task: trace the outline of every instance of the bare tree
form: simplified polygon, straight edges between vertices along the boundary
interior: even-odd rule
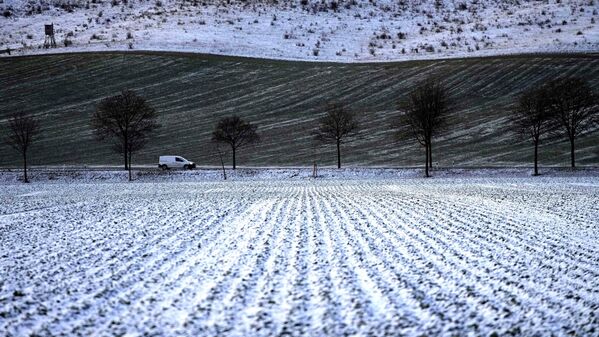
[[[129,180],[131,180],[131,164],[132,154],[142,149],[147,142],[150,133],[159,127],[156,111],[147,103],[145,99],[139,96],[135,92],[128,90],[124,90],[118,95],[106,98],[99,103],[95,112],[92,117],[91,125],[97,138],[103,140],[110,138],[113,142],[113,150],[123,156],[125,167],[129,172]]]
[[[534,147],[534,175],[538,176],[538,147],[541,137],[551,130],[551,117],[549,109],[550,100],[548,90],[544,87],[541,88],[528,90],[522,93],[515,108],[512,112],[511,120],[516,127],[516,132],[523,137],[532,140]]]
[[[579,78],[562,78],[553,80],[548,84],[550,100],[550,106],[553,122],[555,126],[556,133],[562,136],[566,136],[570,143],[571,167],[575,169],[575,142],[578,137],[584,134],[592,128],[593,120],[598,113],[597,106],[597,97],[593,92],[587,82]]]
[[[437,135],[446,126],[446,118],[450,110],[451,102],[447,90],[441,82],[433,79],[428,79],[423,82],[411,92],[407,101],[408,102],[400,103],[400,111],[404,111],[399,121],[400,125],[406,126],[409,128],[412,135],[425,149],[425,176],[429,177],[429,168],[432,168],[432,142],[433,136]]]
[[[323,117],[319,119],[319,124],[318,129],[313,133],[316,140],[322,143],[331,142],[335,142],[337,153],[337,168],[341,168],[341,153],[340,149],[342,144],[349,141],[352,137],[356,135],[359,127],[359,124],[355,116],[355,114],[349,111],[340,103],[328,103],[325,109],[326,113]]]
[[[229,144],[232,150],[233,168],[235,171],[236,167],[236,151],[244,146],[255,143],[260,141],[260,138],[257,132],[257,126],[243,120],[237,116],[233,116],[231,117],[226,117],[219,120],[212,134],[212,141]]]
[[[32,115],[21,112],[16,112],[8,119],[8,136],[5,142],[22,155],[23,161],[24,182],[29,183],[27,172],[27,152],[32,145],[37,139],[40,132],[39,122]]]

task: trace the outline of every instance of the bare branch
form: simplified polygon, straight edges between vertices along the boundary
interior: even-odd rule
[[[126,170],[130,167],[129,159],[133,153],[142,149],[147,142],[149,134],[159,127],[156,111],[145,100],[134,92],[129,90],[124,90],[118,95],[105,98],[99,103],[95,112],[92,117],[91,125],[98,140],[112,139],[113,143],[112,149],[116,152],[124,156]]]
[[[447,90],[442,83],[434,79],[427,79],[415,88],[410,94],[407,102],[399,102],[399,110],[401,113],[397,124],[392,127],[399,129],[403,126],[407,126],[409,129],[413,138],[426,149],[426,176],[428,176],[428,170],[432,163],[430,151],[432,151],[432,138],[444,129],[446,125],[446,118],[451,109],[451,102]]]
[[[332,142],[336,144],[337,150],[337,158],[338,168],[341,167],[340,145],[351,140],[351,138],[357,134],[359,127],[359,123],[354,113],[347,110],[341,103],[328,103],[325,108],[326,114],[319,119],[319,126],[313,133],[314,139],[319,142],[323,143]]]
[[[550,102],[549,107],[551,112],[555,135],[564,136],[569,140],[571,148],[571,167],[575,168],[575,140],[580,136],[585,134],[592,129],[594,120],[598,114],[598,108],[597,95],[595,95],[587,82],[579,78],[559,78],[550,82],[547,86],[548,94],[550,98]]]
[[[36,140],[40,132],[40,126],[38,120],[31,115],[21,112],[16,112],[8,119],[8,136],[5,141],[8,145],[21,154],[23,158],[24,176],[24,182],[28,182],[27,173],[27,153],[29,149]]]

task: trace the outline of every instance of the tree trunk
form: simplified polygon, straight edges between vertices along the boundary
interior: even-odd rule
[[[574,137],[571,137],[570,139],[570,143],[571,161],[571,168],[575,169],[575,141]]]
[[[131,160],[132,154],[130,151],[128,154],[128,169],[129,181],[132,181],[131,164]]]
[[[124,166],[125,170],[128,170],[129,166],[128,165],[128,156],[126,148],[126,147],[125,145],[123,150],[124,156]]]
[[[23,151],[23,159],[24,177],[24,182],[27,183],[29,182],[27,174],[27,162],[26,151]]]
[[[124,156],[125,170],[128,170],[129,168],[128,155],[129,146],[129,142],[128,137],[126,132],[125,132],[123,144],[123,152]]]
[[[223,177],[225,181],[227,179],[225,167],[222,153],[217,144],[217,149],[219,156],[222,168],[223,173]]]
[[[221,163],[223,174],[223,179],[226,180],[227,178],[226,172],[223,159],[221,154]]]
[[[429,143],[428,160],[429,167],[432,171],[433,166],[432,168],[432,141],[430,142]]]
[[[539,175],[538,170],[538,139],[534,141],[534,176],[538,176]]]
[[[341,160],[340,147],[340,143],[341,142],[337,141],[337,168],[340,169],[341,167]]]
[[[428,163],[429,159],[429,146],[428,142],[425,146],[425,177],[429,177],[429,167]]]
[[[232,151],[233,161],[233,170],[237,169],[236,168],[236,149],[233,145],[232,147]]]

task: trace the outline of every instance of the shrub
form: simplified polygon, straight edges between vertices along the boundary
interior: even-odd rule
[[[381,34],[377,36],[377,39],[391,39],[391,36],[389,35],[385,32],[381,33]]]

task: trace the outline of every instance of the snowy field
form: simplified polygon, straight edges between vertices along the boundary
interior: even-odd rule
[[[0,49],[11,48],[16,55],[56,52],[119,50],[146,50],[179,51],[280,59],[353,62],[424,59],[547,52],[597,52],[599,48],[599,2],[591,0],[553,1],[453,0],[426,1],[364,0],[287,0],[273,1],[251,0],[204,1],[186,0],[99,0],[83,1],[61,0],[0,0]],[[43,50],[44,24],[55,24],[58,49]]]
[[[249,336],[415,336],[458,335],[463,336],[556,335],[594,336],[599,332],[599,178],[592,176],[517,177],[505,175],[488,178],[459,176],[429,179],[393,178],[267,180],[133,183],[79,181],[21,184],[4,181],[0,186],[0,330],[4,336],[96,335]]]

